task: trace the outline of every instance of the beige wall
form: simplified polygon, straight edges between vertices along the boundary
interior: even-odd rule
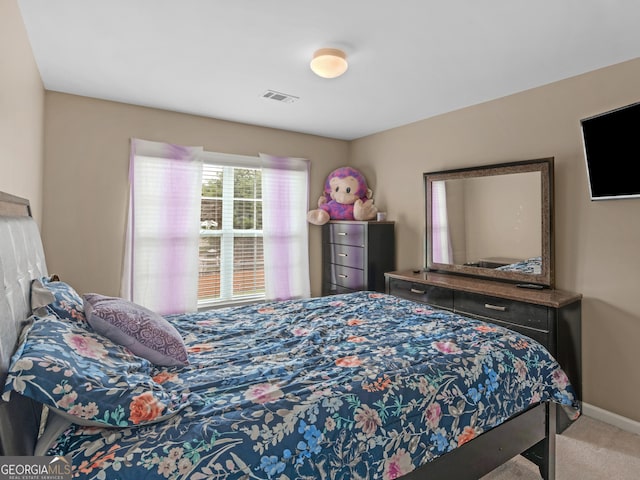
[[[43,127],[44,101],[44,90],[16,0],[0,0],[0,191],[9,193],[30,199],[33,215],[40,224],[42,213]]]
[[[464,180],[465,186],[464,204],[466,226],[465,233],[467,258],[463,262],[476,262],[484,258],[493,257],[509,258],[515,261],[540,256],[542,252],[542,235],[540,235],[542,222],[541,209],[541,175],[538,171],[518,174],[482,177]]]
[[[579,122],[582,118],[640,100],[640,59],[628,62],[528,91],[356,140],[351,145],[351,165],[371,173],[377,203],[387,211],[389,219],[397,221],[397,266],[400,270],[424,266],[424,200],[422,172],[516,160],[555,156],[555,213],[556,283],[558,288],[583,293],[583,389],[585,402],[640,422],[640,369],[638,365],[638,346],[640,332],[640,199],[591,202],[589,197]]]
[[[129,146],[131,137],[179,144],[204,146],[209,151],[256,156],[260,153],[307,158],[311,161],[310,204],[314,204],[321,193],[325,177],[334,168],[346,164],[348,156],[348,143],[344,141],[241,124],[47,91],[45,99],[45,144],[46,154],[44,192],[45,214],[42,231],[50,272],[57,273],[82,293],[92,291],[110,295],[119,295],[128,193]],[[312,294],[320,295],[320,227],[310,226],[309,232],[311,281]]]

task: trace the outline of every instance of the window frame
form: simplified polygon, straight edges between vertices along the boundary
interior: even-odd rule
[[[218,307],[260,302],[266,299],[266,289],[259,294],[255,293],[233,296],[233,286],[234,240],[241,237],[264,238],[263,229],[240,229],[234,228],[234,201],[241,200],[257,201],[255,197],[251,199],[235,198],[233,176],[227,175],[234,169],[252,169],[262,171],[262,165],[259,157],[216,153],[204,151],[201,155],[203,162],[203,182],[206,165],[223,168],[222,213],[222,224],[220,230],[212,230],[200,229],[199,238],[208,237],[220,237],[220,296],[216,298],[198,298],[197,303],[198,310],[205,310]],[[227,255],[231,255],[230,261],[223,260]],[[201,200],[208,198],[201,195]],[[264,261],[264,246],[263,248],[263,263]],[[262,194],[259,201],[262,202]]]

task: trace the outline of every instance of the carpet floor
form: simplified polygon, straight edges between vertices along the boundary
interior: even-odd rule
[[[556,435],[556,480],[640,480],[640,436],[583,415],[560,435]],[[537,466],[522,457],[518,456],[485,476],[480,480],[541,480]]]

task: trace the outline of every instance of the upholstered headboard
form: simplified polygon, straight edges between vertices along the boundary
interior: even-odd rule
[[[0,386],[4,386],[8,368],[21,331],[31,313],[30,302],[30,290],[31,280],[48,274],[43,249],[38,227],[31,214],[28,200],[0,192],[0,280],[2,287],[0,294]],[[0,455],[28,455],[32,454],[37,434],[40,411],[39,406],[18,395],[13,395],[9,403],[0,401]]]

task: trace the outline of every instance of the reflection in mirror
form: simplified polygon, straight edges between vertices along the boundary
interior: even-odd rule
[[[541,223],[540,172],[526,172],[528,173],[449,180],[434,182],[432,193],[433,197],[445,195],[440,201],[432,201],[434,205],[440,205],[447,210],[447,215],[442,215],[449,225],[450,247],[451,251],[434,251],[434,260],[443,263],[463,264],[481,266],[490,259],[503,259],[492,263],[518,263],[530,258],[541,258],[541,244],[540,227]],[[500,192],[490,196],[486,192]],[[507,203],[503,201],[504,196],[510,199]],[[434,225],[434,231],[439,230],[439,225]],[[434,217],[434,221],[441,219],[439,215]]]
[[[553,284],[553,257],[551,249],[551,227],[552,159],[538,160],[430,173],[425,174],[427,217],[427,268],[549,286]]]

